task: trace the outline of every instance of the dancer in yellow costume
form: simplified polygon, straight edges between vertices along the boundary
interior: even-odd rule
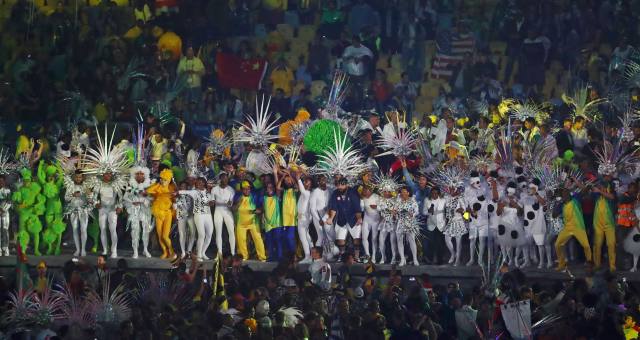
[[[256,195],[251,192],[251,186],[249,182],[243,181],[241,185],[241,195],[237,195],[234,207],[236,211],[236,229],[237,251],[246,261],[249,257],[247,246],[247,232],[251,235],[256,251],[258,260],[262,261],[266,261],[266,256],[263,242],[259,228],[257,215],[261,214],[261,209]]]
[[[554,211],[554,218],[562,214],[564,225],[564,227],[556,239],[555,246],[558,259],[558,265],[557,270],[562,270],[566,269],[566,259],[564,247],[571,237],[575,237],[582,247],[583,247],[585,255],[587,261],[592,261],[592,256],[591,249],[589,245],[584,222],[583,214],[579,204],[576,198],[572,197],[571,192],[567,189],[562,189],[561,197],[563,202],[561,211]]]
[[[174,259],[176,255],[172,247],[171,241],[169,236],[171,228],[172,220],[174,214],[173,207],[173,201],[177,191],[176,185],[172,182],[173,176],[173,172],[169,169],[164,169],[159,173],[160,183],[156,183],[152,185],[147,189],[147,193],[153,197],[153,201],[151,210],[156,222],[156,230],[160,246],[163,253],[161,258],[169,258]]]
[[[601,253],[603,242],[606,240],[607,251],[610,271],[616,271],[616,250],[615,225],[614,214],[612,208],[613,205],[612,200],[616,198],[613,192],[613,187],[611,183],[612,177],[608,175],[603,176],[604,181],[600,185],[593,188],[592,192],[597,195],[593,218],[594,236],[594,247],[593,251],[595,268],[600,268],[602,259]]]

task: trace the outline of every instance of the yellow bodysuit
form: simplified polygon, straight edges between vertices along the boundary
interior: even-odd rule
[[[171,170],[167,169],[160,172],[161,183],[156,183],[152,185],[147,189],[147,193],[153,197],[153,202],[151,207],[151,211],[156,221],[156,230],[160,246],[163,252],[161,258],[172,258],[175,256],[169,235],[170,233],[173,215],[174,215],[173,206],[174,195],[177,191],[176,185],[171,182],[173,175]]]

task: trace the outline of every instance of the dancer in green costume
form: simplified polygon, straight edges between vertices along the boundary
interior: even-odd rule
[[[19,218],[19,223],[18,240],[25,253],[30,240],[30,235],[33,239],[34,253],[37,257],[41,255],[39,250],[40,232],[43,228],[39,217],[45,213],[45,207],[46,197],[41,193],[42,188],[39,184],[33,181],[31,171],[25,167],[20,172],[22,182],[17,189],[12,195],[12,201],[16,204],[16,208]]]
[[[60,164],[47,164],[40,160],[37,172],[39,182],[42,187],[42,194],[46,197],[45,210],[45,218],[46,228],[43,234],[43,241],[47,246],[47,255],[60,255],[61,236],[67,227],[63,219],[62,198],[61,200],[62,188],[64,181],[64,173]]]

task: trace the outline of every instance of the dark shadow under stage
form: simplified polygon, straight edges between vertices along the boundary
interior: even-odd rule
[[[409,280],[424,273],[428,273],[433,284],[444,284],[454,281],[459,282],[461,286],[470,287],[481,285],[483,270],[478,266],[424,265],[416,266],[408,265],[399,268],[403,277]],[[580,264],[569,265],[569,271],[559,272],[552,269],[539,269],[535,266],[521,269],[531,283],[535,282],[543,284],[553,284],[554,282],[571,280],[571,274],[576,278],[581,278],[585,276],[584,266]],[[115,268],[117,260],[121,258],[126,259],[129,270],[158,271],[170,270],[173,264],[169,261],[155,257],[132,259],[130,252],[120,250],[118,259],[107,258],[108,267]],[[63,267],[65,263],[74,258],[70,253],[57,256],[40,256],[28,255],[29,267],[34,268],[41,260],[45,261],[48,267],[55,270]],[[375,273],[367,274],[366,265],[357,263],[352,266],[351,274],[358,277],[369,275],[383,278],[388,276],[392,265],[375,265]],[[266,274],[270,272],[276,267],[277,263],[261,262],[253,260],[249,260],[244,263],[254,271]],[[0,257],[0,272],[7,273],[14,270],[16,262],[16,255]],[[640,282],[640,272],[617,271],[618,279],[626,278],[628,282]],[[84,262],[92,266],[96,264],[97,254],[92,254],[80,259]],[[214,259],[202,262],[207,270],[214,270]],[[332,263],[332,272],[337,273],[342,265],[341,263]],[[307,271],[309,264],[298,264],[298,271]],[[495,266],[490,270],[495,272]]]

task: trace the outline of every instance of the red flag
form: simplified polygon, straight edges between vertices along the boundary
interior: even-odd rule
[[[261,84],[266,72],[268,64],[266,60],[258,58],[248,59],[243,59],[233,54],[218,52],[216,56],[216,66],[218,79],[219,83],[222,87],[229,88],[256,90],[261,88]]]

